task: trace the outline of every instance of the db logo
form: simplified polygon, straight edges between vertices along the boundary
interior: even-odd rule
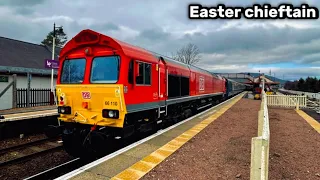
[[[83,99],[91,99],[91,95],[90,92],[82,92],[82,95]]]
[[[199,90],[202,91],[206,88],[205,87],[204,77],[199,77]]]

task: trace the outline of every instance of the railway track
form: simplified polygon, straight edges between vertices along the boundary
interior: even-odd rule
[[[49,139],[44,139],[28,143],[15,146],[3,149],[0,150],[0,168],[4,166],[5,166],[21,162],[27,160],[45,153],[61,149],[63,148],[62,143],[60,143],[59,138],[47,138]]]
[[[59,165],[44,171],[26,178],[23,180],[27,180],[46,179],[54,179],[54,177],[56,177],[60,175],[62,175],[76,168],[80,167],[84,165],[89,162],[82,161],[80,158],[76,158],[72,160]]]

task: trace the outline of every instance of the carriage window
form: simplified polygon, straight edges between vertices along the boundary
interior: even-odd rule
[[[136,84],[147,85],[151,85],[151,64],[139,62],[138,64],[139,68],[139,74],[136,78]]]
[[[92,67],[90,79],[91,83],[115,83],[118,81],[119,75],[119,56],[108,56],[106,57],[97,57],[93,59],[92,63]]]
[[[63,61],[63,65],[61,73],[60,83],[63,84],[80,84],[83,82],[86,64],[86,59],[67,59]]]

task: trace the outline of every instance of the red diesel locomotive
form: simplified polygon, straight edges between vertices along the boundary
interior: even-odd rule
[[[102,152],[112,146],[114,141],[126,138],[137,132],[145,132],[158,129],[163,124],[174,123],[195,113],[199,110],[218,103],[227,98],[226,89],[227,83],[226,79],[194,66],[185,64],[146,50],[120,41],[91,30],[83,30],[68,42],[61,51],[59,59],[60,65],[57,81],[56,92],[58,99],[58,111],[60,115],[59,120],[63,122],[63,143],[68,153],[79,157],[79,152]]]

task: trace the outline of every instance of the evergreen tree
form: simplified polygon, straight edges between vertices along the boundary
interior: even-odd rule
[[[55,46],[61,48],[62,48],[67,41],[67,36],[62,29],[62,28],[57,29],[59,30],[52,31],[48,33],[46,37],[41,43],[43,45],[52,46],[53,42],[53,37],[55,32]]]
[[[298,81],[296,80],[292,82],[289,81],[285,83],[285,84],[284,88],[290,90],[303,91],[307,92],[311,92],[315,93],[320,92],[320,79],[315,78],[317,77],[311,78],[313,77],[307,77],[306,79],[300,78]]]

